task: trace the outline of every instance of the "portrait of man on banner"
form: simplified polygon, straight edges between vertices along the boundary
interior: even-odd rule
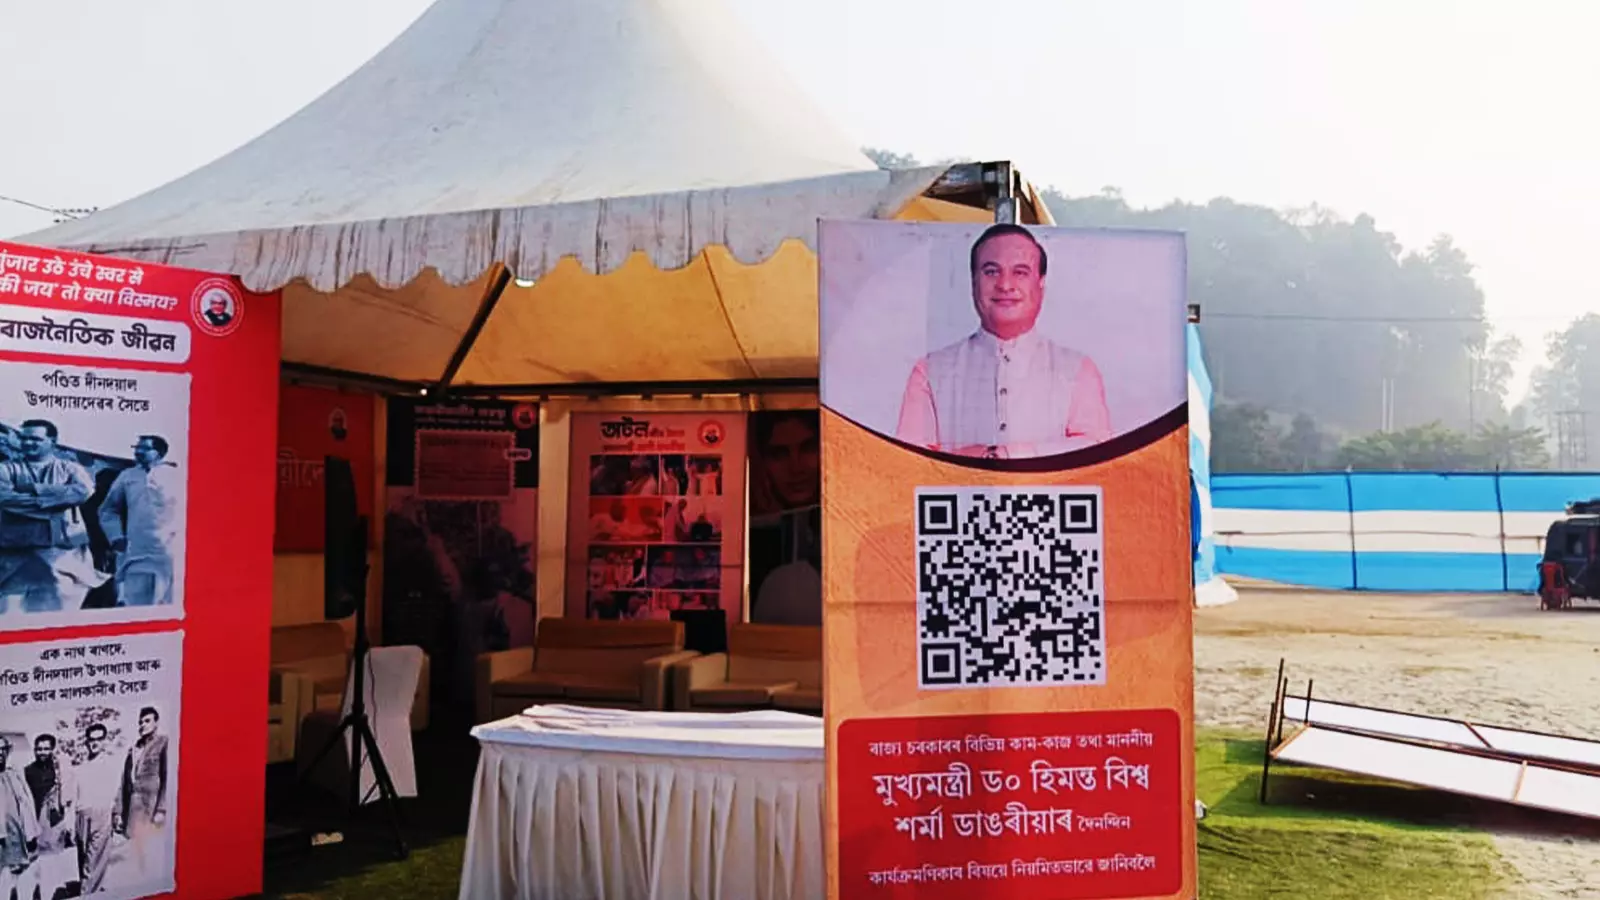
[[[24,612],[55,612],[80,609],[90,592],[110,580],[108,574],[96,568],[83,508],[96,492],[95,479],[73,455],[57,452],[60,429],[54,422],[40,418],[21,421],[12,436],[16,452],[0,463],[0,614],[8,611],[13,599]]]
[[[1137,323],[1161,323],[1185,290],[1182,248],[1166,237],[1005,224],[934,229],[912,225],[890,229],[842,223],[829,231],[829,239],[854,245],[854,253],[836,252],[839,263],[825,276],[830,300],[822,316],[823,344],[832,351],[821,375],[840,414],[888,438],[937,455],[1005,460],[1050,458],[1102,445],[1168,414],[1183,398],[1182,346],[1170,346],[1173,329],[1138,328]]]
[[[1016,457],[1047,456],[1106,441],[1111,434],[1101,371],[1090,356],[1051,340],[1036,329],[1045,298],[1050,256],[1042,243],[1020,224],[997,224],[984,231],[971,248],[970,267],[973,304],[981,326],[967,337],[924,356],[912,370],[902,403],[896,436],[909,443],[965,456]]]
[[[749,578],[752,622],[769,624],[821,625],[820,524],[820,421],[815,409],[752,412],[750,419],[750,513]]]

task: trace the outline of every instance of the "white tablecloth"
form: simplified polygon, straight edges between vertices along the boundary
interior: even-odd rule
[[[823,854],[824,737],[821,719],[780,712],[720,714],[641,712],[537,705],[514,717],[478,726],[472,732],[482,745],[465,853],[460,898],[464,900],[817,900],[825,896]]]

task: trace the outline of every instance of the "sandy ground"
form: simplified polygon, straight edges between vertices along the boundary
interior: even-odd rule
[[[1241,586],[1239,602],[1196,611],[1196,700],[1198,724],[1264,728],[1279,658],[1287,658],[1286,676],[1298,694],[1314,678],[1313,694],[1324,698],[1600,739],[1600,604],[1560,613],[1538,611],[1536,599],[1524,596],[1406,595],[1352,594]],[[1495,829],[1494,838],[1504,857],[1528,882],[1514,897],[1600,898],[1600,838],[1575,837],[1530,821]]]

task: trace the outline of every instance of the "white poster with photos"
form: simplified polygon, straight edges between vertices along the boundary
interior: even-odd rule
[[[182,631],[0,645],[0,835],[24,835],[28,844],[0,846],[0,896],[38,897],[73,896],[128,900],[174,891],[175,847],[183,635]]]
[[[6,361],[0,368],[0,631],[182,618],[183,612],[185,538],[187,505],[190,375],[184,374]]]

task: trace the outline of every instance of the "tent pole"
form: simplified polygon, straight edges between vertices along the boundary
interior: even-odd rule
[[[984,177],[987,191],[992,199],[995,223],[1018,224],[1018,211],[1012,163],[1003,161],[985,165]]]
[[[416,394],[426,389],[426,384],[351,371],[288,361],[280,362],[281,376],[291,382],[301,382],[327,387],[365,391],[380,394]]]
[[[534,383],[516,384],[470,384],[451,389],[451,396],[478,398],[520,397],[593,398],[643,396],[663,397],[766,394],[816,392],[819,380],[814,377],[779,377],[758,379],[625,382]],[[387,395],[425,395],[433,389],[431,384],[308,364],[285,361],[280,366],[283,377],[289,381]]]
[[[815,392],[818,388],[818,379],[814,377],[773,377],[775,378],[669,381],[553,383],[527,384],[470,384],[451,389],[451,395],[457,397],[488,398],[505,396],[550,398],[659,397],[701,396]]]
[[[506,265],[497,263],[495,267],[495,273],[485,293],[473,318],[464,332],[447,365],[436,384],[436,389],[440,394],[445,392],[473,347],[487,321],[512,279],[511,271]]]

